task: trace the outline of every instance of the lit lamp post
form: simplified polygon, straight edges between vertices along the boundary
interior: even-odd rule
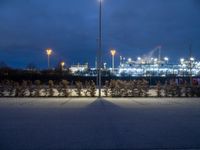
[[[168,64],[169,60],[168,56],[167,58],[166,56],[164,59],[167,64]]]
[[[48,69],[50,69],[50,57],[52,54],[52,50],[51,49],[47,49],[46,52],[48,59]]]
[[[110,51],[112,56],[112,72],[114,72],[114,63],[115,65],[114,58],[116,53],[116,49],[115,51],[114,49]]]
[[[101,97],[101,85],[102,87],[101,82],[101,76],[102,60],[102,1],[104,0],[99,0],[99,31],[98,46],[98,86],[99,92],[98,97]]]
[[[61,70],[63,71],[64,70],[65,62],[63,60],[61,63]]]
[[[140,57],[137,58],[137,63],[140,64],[142,64],[142,58]]]
[[[183,64],[185,60],[186,59],[182,58],[180,60],[181,64]]]

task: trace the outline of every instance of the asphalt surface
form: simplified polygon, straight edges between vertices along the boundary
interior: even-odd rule
[[[66,98],[61,99],[55,98],[43,98],[37,99],[17,98],[0,98],[0,150],[65,150],[76,149],[80,150],[85,149],[93,150],[98,149],[180,149],[200,149],[200,99],[183,99],[185,98],[178,99],[162,98],[164,99],[146,98],[112,98],[107,99],[85,98],[72,98],[74,99]]]

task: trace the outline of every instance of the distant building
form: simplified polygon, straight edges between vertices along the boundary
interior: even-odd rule
[[[70,70],[73,74],[77,72],[83,72],[88,70],[88,63],[87,63],[83,65],[81,65],[78,63],[77,65],[73,65],[69,68]]]
[[[180,64],[171,64],[168,62],[168,58],[166,56],[164,59],[160,58],[160,60],[157,58],[144,59],[139,57],[138,56],[137,60],[132,60],[134,59],[128,58],[129,59],[122,61],[120,58],[120,64],[119,68],[116,68],[115,74],[118,76],[124,75],[127,76],[158,76],[162,77],[174,75],[172,76],[191,76],[189,75],[195,76],[199,76],[200,74],[200,61],[195,61],[195,59],[193,58],[188,59],[190,60],[180,59]]]

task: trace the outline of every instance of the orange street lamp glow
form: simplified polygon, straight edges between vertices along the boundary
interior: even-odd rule
[[[48,69],[50,69],[50,57],[52,54],[52,50],[51,49],[47,49],[46,52],[48,59],[47,57],[48,61]]]
[[[62,71],[64,70],[65,62],[63,61],[60,63]]]
[[[65,64],[64,60],[62,63],[61,61],[61,63],[62,68]]]
[[[110,51],[112,56],[115,56],[116,52],[116,50],[112,50]]]
[[[51,49],[47,49],[46,52],[49,57],[52,53],[52,50]]]
[[[114,59],[116,52],[117,51],[113,49],[109,52],[111,52],[112,58],[112,72],[114,72]]]
[[[65,63],[66,62],[61,62],[61,66],[64,67]]]

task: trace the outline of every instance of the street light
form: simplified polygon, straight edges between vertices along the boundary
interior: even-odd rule
[[[190,61],[194,61],[195,60],[192,56],[190,59]]]
[[[48,69],[50,69],[50,57],[52,54],[52,50],[51,49],[47,49],[46,52],[48,60]]]
[[[169,59],[170,58],[166,57],[164,59],[167,63],[168,64]]]
[[[116,52],[117,51],[113,49],[109,52],[111,52],[112,58],[112,72],[114,72],[114,59]]]
[[[102,87],[101,82],[101,76],[102,60],[102,1],[104,0],[99,0],[99,32],[98,47],[98,81],[99,97],[101,97],[101,85]]]
[[[154,60],[154,63],[157,63],[158,61],[158,59],[156,57]]]
[[[63,60],[60,65],[61,65],[62,72],[64,70],[65,62]]]
[[[182,58],[180,60],[181,64],[183,64],[185,60],[186,59]]]
[[[141,61],[141,57],[136,58],[139,60],[137,61]]]

